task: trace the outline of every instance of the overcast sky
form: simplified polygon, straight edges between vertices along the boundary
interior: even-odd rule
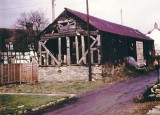
[[[153,29],[153,26],[156,21],[160,28],[160,0],[88,0],[89,2],[89,9],[90,15],[92,15],[105,20],[116,23],[120,24],[121,22],[121,15],[120,11],[122,8],[123,24],[123,25],[131,27],[137,29],[146,34],[149,31]],[[41,9],[45,11],[46,13],[46,17],[50,19],[50,23],[51,21],[51,5],[52,7],[51,2],[53,0],[0,0],[0,28],[11,28],[14,23],[16,20],[20,15],[20,13],[24,12],[28,12],[32,10],[36,10]],[[78,11],[85,13],[86,13],[86,0],[56,0],[55,3],[55,15],[56,17],[63,11],[65,7]]]

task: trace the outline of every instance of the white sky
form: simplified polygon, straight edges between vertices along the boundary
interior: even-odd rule
[[[144,33],[146,33],[154,28],[153,27],[153,26],[155,22],[160,25],[160,0],[88,0],[89,2],[89,9],[90,15],[92,15],[105,20],[116,23],[121,24],[121,20],[120,9],[124,10],[123,11],[123,25],[131,27],[139,30]],[[23,11],[28,12],[31,10],[36,10],[41,9],[45,11],[46,13],[46,17],[50,19],[50,23],[51,21],[51,1],[53,0],[0,0],[0,28],[11,28],[15,21],[20,15],[20,13],[25,12]],[[86,0],[56,0],[55,3],[55,9],[56,17],[63,11],[65,7],[78,11],[85,13],[86,13]]]

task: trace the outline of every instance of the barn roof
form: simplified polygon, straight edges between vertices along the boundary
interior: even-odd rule
[[[95,17],[90,15],[89,17],[89,21],[90,25],[94,26],[96,28],[101,31],[107,32],[120,35],[125,36],[136,38],[142,39],[145,40],[154,40],[152,39],[139,31],[136,29],[135,29],[128,27],[118,24],[114,23],[98,18]],[[69,12],[78,17],[84,21],[87,22],[87,18],[86,14],[76,11],[66,8],[64,9]]]

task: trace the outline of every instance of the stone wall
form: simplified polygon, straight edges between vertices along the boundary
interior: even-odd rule
[[[86,80],[90,79],[88,77],[88,67],[84,66],[62,66],[60,67],[39,67],[38,72],[38,81],[44,82],[61,81],[69,81],[82,80]],[[102,66],[92,66],[92,77],[95,79],[102,79]]]
[[[160,99],[160,83],[158,84],[156,84],[151,87],[150,90],[151,94],[150,92],[149,98],[150,98],[155,101],[159,101]],[[160,115],[160,104],[152,108],[152,110],[148,110],[150,111],[146,114],[149,115]]]

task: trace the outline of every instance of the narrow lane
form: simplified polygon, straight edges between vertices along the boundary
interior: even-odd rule
[[[156,74],[154,71],[153,73],[145,74],[129,80],[112,84],[109,84],[102,88],[96,91],[90,92],[83,95],[79,96],[79,101],[76,103],[57,110],[45,113],[42,114],[44,115],[118,115],[118,112],[122,110],[126,109],[133,104],[133,97],[134,97],[140,94],[146,89],[149,84],[154,83],[156,82],[157,78]]]

